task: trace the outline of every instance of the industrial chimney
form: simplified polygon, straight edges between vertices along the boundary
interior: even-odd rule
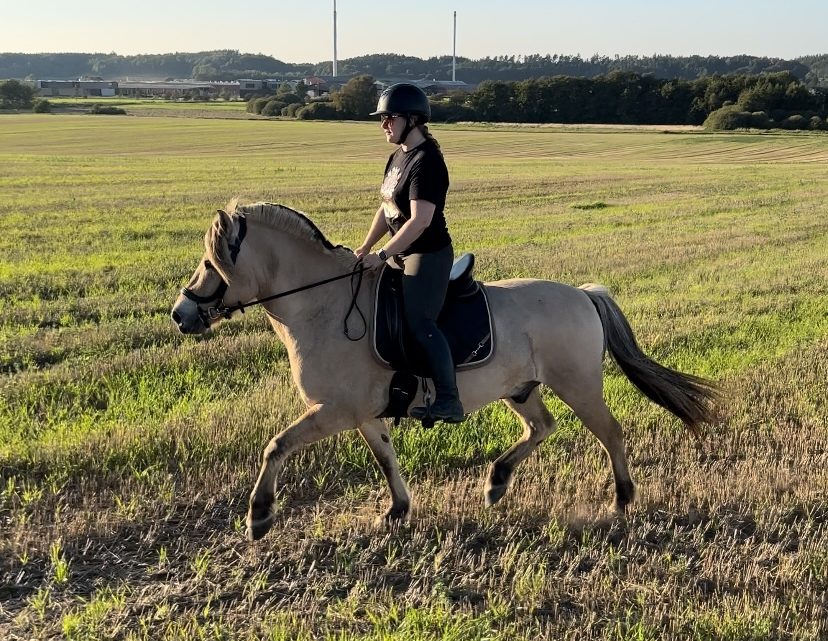
[[[457,12],[454,10],[453,46],[452,65],[452,82],[456,81],[456,44],[457,22]]]
[[[336,0],[334,0],[333,3],[333,57],[332,74],[335,78],[338,75],[337,70],[337,23]]]

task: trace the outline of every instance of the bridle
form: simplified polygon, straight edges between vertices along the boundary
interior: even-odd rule
[[[351,277],[352,300],[344,321],[344,333],[350,340],[357,341],[364,337],[367,332],[367,323],[364,315],[357,304],[357,297],[360,290],[363,276],[366,268],[361,265],[361,259],[356,269],[350,272],[308,284],[246,303],[238,303],[234,305],[224,305],[223,297],[228,288],[228,284],[223,278],[215,291],[210,296],[200,296],[187,287],[181,288],[181,294],[190,301],[196,303],[199,317],[206,328],[210,327],[213,322],[221,318],[229,319],[234,312],[239,311],[243,313],[246,308],[258,305],[346,278]],[[239,218],[239,230],[236,240],[229,246],[231,262],[235,264],[247,231],[246,217],[242,215]],[[358,338],[351,338],[348,327],[348,320],[355,308],[361,318],[364,326],[364,331]],[[205,260],[205,267],[209,270],[216,270],[209,260]],[[200,305],[211,303],[215,301],[217,305],[203,309]],[[354,284],[354,275],[358,277]]]

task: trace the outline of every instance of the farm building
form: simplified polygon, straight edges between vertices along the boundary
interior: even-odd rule
[[[210,98],[223,97],[231,99],[239,97],[239,82],[210,82],[176,81],[132,82],[127,81],[117,83],[119,96],[138,98],[184,98],[188,97],[201,98]]]
[[[113,97],[117,94],[118,88],[118,83],[114,81],[84,80],[38,80],[36,83],[36,88],[41,96],[46,97]]]

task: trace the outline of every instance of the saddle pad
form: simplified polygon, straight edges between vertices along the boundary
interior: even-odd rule
[[[430,377],[430,372],[423,353],[404,321],[401,279],[402,271],[385,266],[378,282],[374,304],[372,341],[375,355],[380,362],[390,369],[412,373],[418,376]],[[447,299],[437,321],[449,344],[456,369],[461,370],[483,365],[492,357],[494,350],[494,337],[492,320],[485,287],[481,283],[476,292],[471,295]]]

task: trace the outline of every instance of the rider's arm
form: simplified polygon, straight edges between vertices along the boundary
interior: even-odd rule
[[[430,224],[436,208],[435,204],[426,200],[418,199],[410,201],[411,213],[411,217],[389,241],[385,244],[383,248],[389,256],[393,256],[402,252],[408,248],[423,232]]]
[[[362,258],[369,253],[371,249],[389,230],[385,219],[384,210],[384,206],[381,204],[376,213],[368,233],[363,243],[355,252],[358,258]]]

